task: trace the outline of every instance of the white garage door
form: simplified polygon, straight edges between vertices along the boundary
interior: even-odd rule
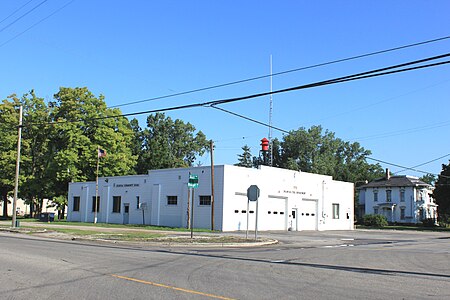
[[[262,230],[286,230],[286,224],[287,220],[286,211],[286,204],[287,198],[283,198],[279,197],[269,196],[269,198],[262,200],[259,205],[259,214],[261,222],[258,222],[258,227]]]
[[[299,230],[317,230],[317,205],[318,201],[314,199],[303,199],[299,210],[298,213],[299,218],[298,223]]]

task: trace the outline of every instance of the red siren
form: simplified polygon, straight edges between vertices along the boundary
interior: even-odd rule
[[[263,138],[261,141],[262,152],[263,151],[268,151],[269,149],[269,140],[267,138]]]

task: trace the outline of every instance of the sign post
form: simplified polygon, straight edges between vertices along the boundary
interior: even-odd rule
[[[247,196],[248,200],[247,205],[247,223],[246,236],[246,240],[248,237],[249,217],[249,202],[252,201],[256,201],[256,209],[255,228],[255,240],[257,239],[258,211],[258,199],[260,194],[260,190],[257,185],[251,185],[247,190]]]
[[[191,227],[191,240],[193,237],[194,219],[194,207],[195,201],[194,190],[196,187],[197,189],[199,185],[198,182],[198,175],[194,175],[189,173],[189,175],[188,188],[192,189],[192,196],[191,215],[191,219],[190,217],[191,224],[190,229]],[[189,204],[189,200],[188,198],[188,202]]]

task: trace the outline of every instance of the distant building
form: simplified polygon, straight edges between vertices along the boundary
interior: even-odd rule
[[[416,177],[403,175],[401,176],[391,176],[387,168],[385,177],[373,181],[367,184],[358,187],[359,193],[359,210],[365,214],[377,214],[384,215],[390,223],[402,223],[417,224],[427,219],[437,219],[437,206],[432,196],[433,188],[432,186],[420,180]]]
[[[248,228],[254,231],[258,214],[257,230],[350,230],[354,228],[354,183],[334,181],[332,177],[263,166],[256,169],[225,165],[215,166],[214,229],[224,231],[244,231]],[[190,200],[188,203],[188,182],[189,174],[198,175],[199,187],[194,190],[194,214],[193,223],[195,228],[211,228],[211,167],[195,167],[174,169],[152,170],[146,175],[137,175],[99,178],[97,206],[98,223],[143,224],[176,227],[187,227],[189,211],[193,208]],[[69,183],[68,206],[67,221],[94,222],[96,182]],[[257,202],[250,202],[248,208],[247,189],[252,185],[257,185],[261,191]]]
[[[25,201],[19,198],[20,199],[17,199],[16,207],[16,211],[18,216],[25,216],[30,214],[30,205],[25,203]],[[42,212],[44,213],[48,212],[57,214],[58,212],[53,202],[47,199],[43,199]],[[13,213],[13,198],[11,197],[7,200],[9,200],[8,207],[8,216],[11,217]],[[3,201],[0,201],[0,216],[3,217],[3,205],[4,205]]]

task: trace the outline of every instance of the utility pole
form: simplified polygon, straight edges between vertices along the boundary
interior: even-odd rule
[[[15,186],[14,193],[13,206],[12,227],[15,228],[16,226],[16,218],[17,202],[18,196],[19,178],[20,162],[21,142],[22,122],[23,108],[24,107],[20,106],[19,111],[19,122],[18,131],[17,152],[16,166],[15,181]]]
[[[211,230],[214,230],[214,154],[213,156],[214,150],[214,145],[213,140],[210,140],[210,144],[211,162]]]

